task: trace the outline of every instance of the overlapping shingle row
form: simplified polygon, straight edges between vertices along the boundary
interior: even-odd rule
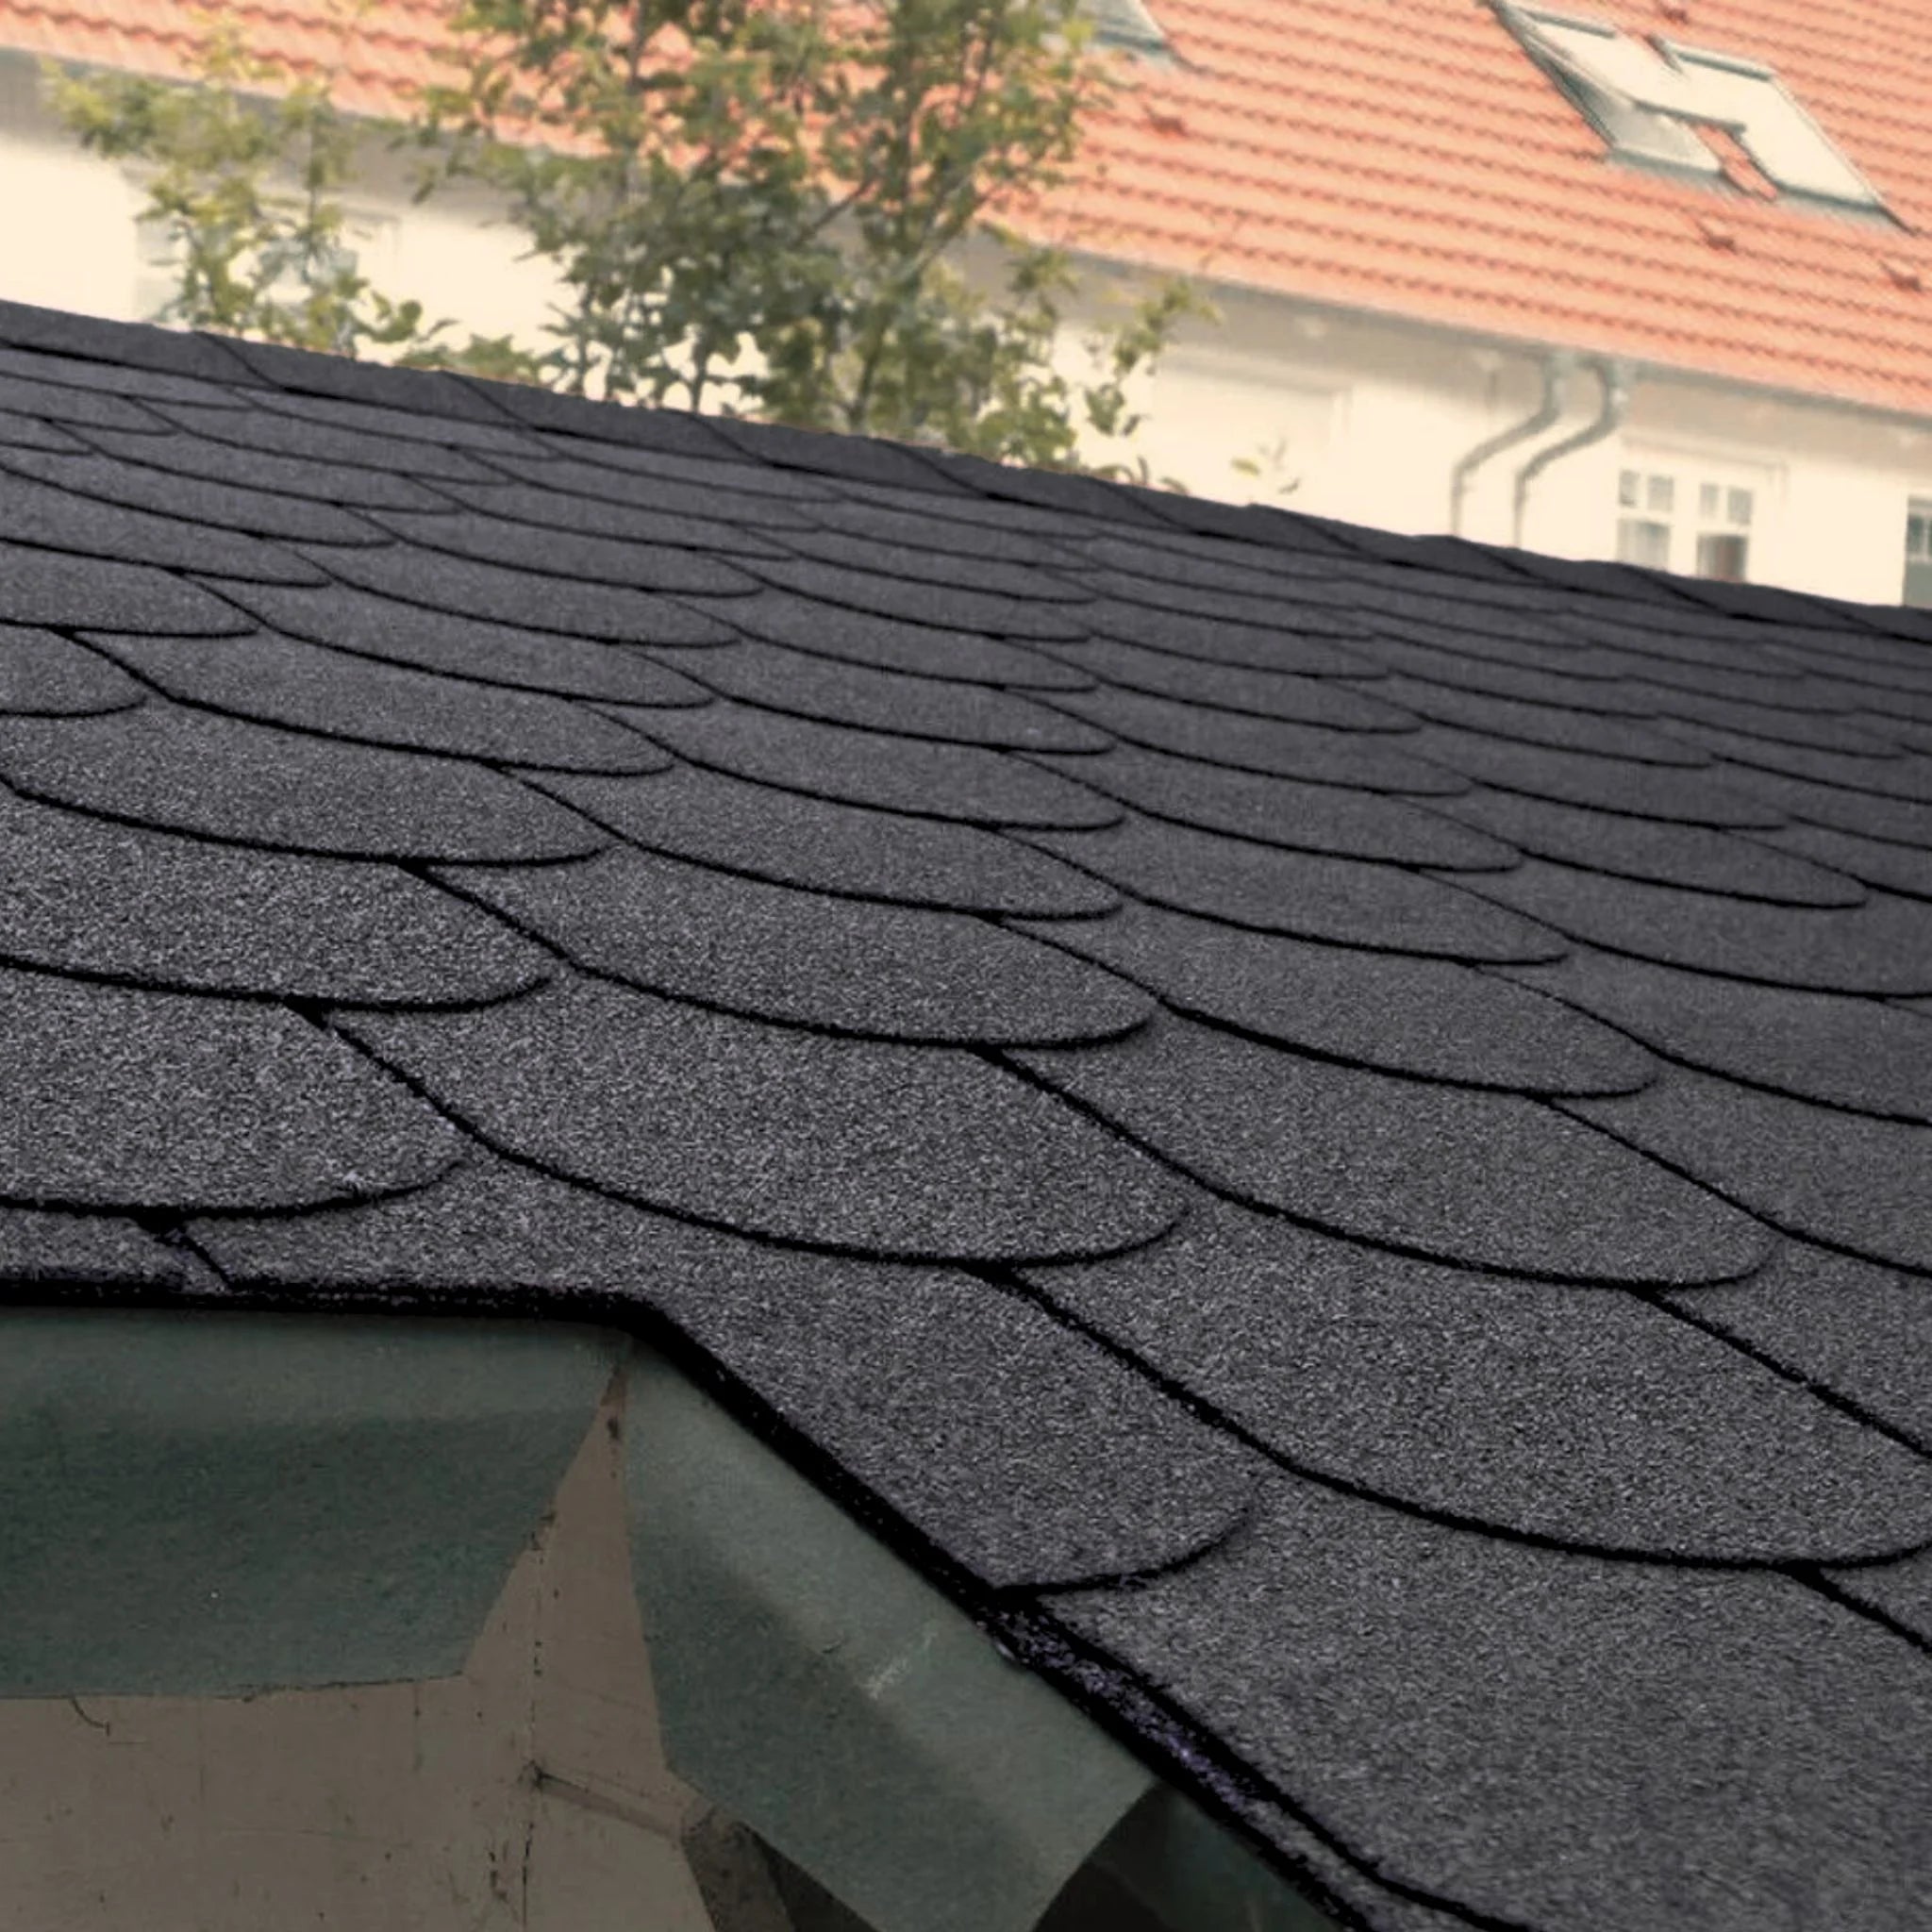
[[[1894,1932],[1932,1910],[1932,663],[1921,617],[1375,533],[851,441],[641,411],[11,310],[0,335],[0,1271],[9,1297],[497,1308],[640,1324],[673,1345],[1024,1656],[1121,1725],[1364,1925],[1611,1932],[1808,1924]]]

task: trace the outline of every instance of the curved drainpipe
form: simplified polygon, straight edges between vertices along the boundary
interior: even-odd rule
[[[1560,458],[1604,440],[1619,429],[1627,411],[1633,387],[1630,368],[1622,361],[1599,358],[1592,362],[1602,384],[1603,399],[1595,419],[1579,431],[1541,450],[1519,469],[1516,479],[1513,508],[1512,545],[1521,549],[1527,504],[1532,483],[1540,474]]]
[[[1549,355],[1543,366],[1544,395],[1533,415],[1480,442],[1457,460],[1452,475],[1450,531],[1460,536],[1466,498],[1477,469],[1504,451],[1531,439],[1554,425],[1563,413],[1568,382],[1577,360],[1573,354],[1559,351]]]

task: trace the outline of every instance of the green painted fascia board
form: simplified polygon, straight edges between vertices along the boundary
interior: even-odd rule
[[[0,1312],[0,1699],[81,1694],[220,1695],[337,1684],[405,1681],[459,1674],[518,1556],[536,1532],[624,1352],[622,1337],[580,1324],[219,1311],[9,1308]]]
[[[631,1369],[625,1454],[632,1570],[653,1667],[667,1761],[679,1774],[748,1825],[879,1932],[1027,1932],[1087,1856],[1154,1781],[1150,1773],[1041,1680],[1005,1658],[967,1616],[673,1368],[641,1348]]]

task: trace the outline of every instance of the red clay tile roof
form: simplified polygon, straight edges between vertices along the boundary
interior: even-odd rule
[[[1607,160],[1601,140],[1480,0],[1154,0],[1179,63],[1135,67],[1136,87],[1091,138],[1099,178],[1056,204],[1099,253],[1298,296],[1932,415],[1932,56],[1902,0],[1570,0],[1565,10],[1770,63],[1904,225],[1824,212],[1644,174]],[[0,0],[0,42],[64,57],[177,73],[194,32],[188,0]],[[430,76],[446,6],[439,0],[386,0],[368,17],[340,96],[347,107],[394,111],[411,85]],[[264,50],[295,59],[325,58],[331,42],[321,0],[237,8]]]

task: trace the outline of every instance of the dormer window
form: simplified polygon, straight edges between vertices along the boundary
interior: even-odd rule
[[[1771,67],[1742,57],[1693,48],[1660,39],[1646,44],[1602,22],[1495,0],[1498,14],[1621,159],[1693,175],[1716,184],[1727,177],[1723,158],[1707,135],[1729,136],[1766,182],[1784,198],[1884,212],[1881,199],[1794,98]]]

